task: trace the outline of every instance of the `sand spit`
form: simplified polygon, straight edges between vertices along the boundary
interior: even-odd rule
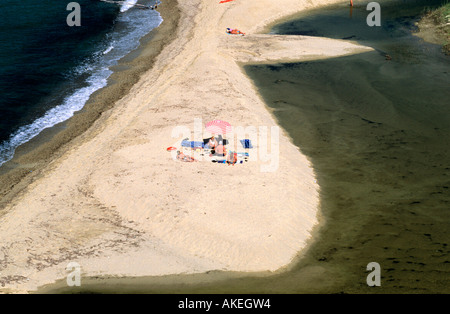
[[[258,35],[268,23],[302,10],[339,1],[311,1],[283,0],[283,7],[270,0],[236,1],[226,4],[208,0],[179,0],[181,16],[176,39],[166,46],[156,59],[153,68],[142,76],[139,82],[87,131],[71,143],[68,150],[42,170],[42,175],[9,203],[0,219],[0,292],[26,292],[67,276],[66,266],[71,262],[79,263],[83,276],[145,276],[205,272],[210,270],[255,271],[275,271],[289,264],[306,244],[318,219],[319,191],[311,164],[281,129],[275,139],[277,143],[276,166],[264,171],[269,161],[260,158],[233,167],[209,162],[181,163],[165,150],[183,137],[172,137],[174,131],[183,126],[194,131],[196,120],[205,123],[214,119],[223,119],[235,126],[265,128],[276,131],[277,123],[262,101],[251,81],[244,75],[239,63],[309,60],[362,52],[370,49],[343,41],[295,36]],[[246,37],[225,34],[226,27],[236,27],[246,32]]]

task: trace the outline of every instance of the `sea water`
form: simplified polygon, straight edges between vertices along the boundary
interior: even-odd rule
[[[112,73],[110,67],[116,64],[124,56],[138,47],[139,40],[162,22],[161,17],[157,11],[141,9],[135,5],[138,1],[130,1],[120,4],[108,3],[97,0],[79,0],[81,11],[81,26],[68,27],[66,20],[71,11],[66,10],[70,1],[1,0],[0,5],[0,161],[0,166],[12,158],[17,147],[33,138],[43,130],[66,120],[82,108],[93,93],[107,85],[108,78]],[[146,5],[154,4],[145,0],[138,3]]]

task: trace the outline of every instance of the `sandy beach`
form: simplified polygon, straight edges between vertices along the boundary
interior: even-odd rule
[[[174,160],[166,148],[180,141],[185,135],[173,133],[182,128],[194,131],[198,120],[203,124],[216,118],[228,121],[232,126],[253,127],[275,131],[278,124],[240,66],[246,63],[268,63],[310,60],[351,54],[371,50],[346,41],[299,36],[263,35],[268,25],[302,10],[339,2],[335,0],[313,1],[284,0],[282,7],[269,0],[247,1],[238,0],[224,4],[208,0],[180,0],[161,3],[160,10],[168,10],[167,5],[178,5],[179,17],[173,38],[152,61],[152,66],[126,94],[113,104],[84,132],[62,147],[26,186],[13,196],[8,196],[0,217],[0,291],[17,293],[28,292],[67,276],[66,266],[73,261],[81,266],[83,276],[154,276],[196,273],[218,270],[250,272],[279,271],[288,266],[311,239],[311,233],[320,221],[319,192],[312,165],[281,129],[277,137],[276,167],[266,168],[270,161],[260,158],[241,164],[230,166],[203,161],[185,163]],[[237,28],[245,32],[245,37],[226,34],[226,27]],[[201,138],[211,135],[205,131]]]

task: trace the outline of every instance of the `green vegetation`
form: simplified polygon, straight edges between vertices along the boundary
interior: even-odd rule
[[[442,43],[445,53],[450,55],[450,2],[448,2],[435,10],[428,12],[426,16],[428,18],[436,25],[435,29],[438,36],[442,39]]]

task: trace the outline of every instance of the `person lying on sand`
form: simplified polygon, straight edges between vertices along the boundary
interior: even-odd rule
[[[192,157],[188,156],[183,153],[179,151],[177,151],[177,159],[184,162],[192,162],[197,161]]]
[[[244,35],[246,34],[237,29],[233,29],[227,28],[226,32],[230,34]]]

